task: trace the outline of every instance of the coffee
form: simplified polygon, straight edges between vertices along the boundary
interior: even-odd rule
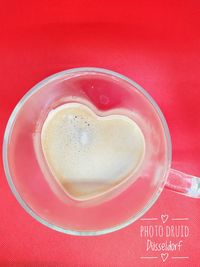
[[[105,193],[120,185],[137,171],[143,161],[145,150],[145,143],[143,133],[137,124],[126,115],[119,115],[113,114],[106,116],[102,113],[101,114],[96,112],[84,104],[74,103],[67,103],[56,108],[49,113],[43,125],[41,135],[42,150],[48,166],[51,172],[64,191],[74,199],[79,200],[87,200],[96,197]]]

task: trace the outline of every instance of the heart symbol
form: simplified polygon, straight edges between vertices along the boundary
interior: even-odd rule
[[[167,259],[169,255],[168,253],[162,253],[161,256],[163,262],[165,262]]]
[[[167,215],[161,215],[161,219],[164,224],[168,219],[169,216]]]
[[[65,193],[75,200],[88,200],[99,196],[119,187],[131,178],[131,182],[137,179],[136,174],[144,158],[145,144],[144,137],[138,125],[131,119],[124,115],[112,115],[105,113],[97,116],[98,111],[95,112],[85,105],[76,103],[69,103],[58,107],[49,113],[42,127],[41,138],[42,150],[47,164],[50,171],[53,175],[47,180],[51,184],[56,181]]]

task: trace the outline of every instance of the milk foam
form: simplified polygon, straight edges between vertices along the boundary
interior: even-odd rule
[[[138,125],[131,119],[124,115],[119,115],[99,116],[85,105],[77,103],[67,103],[51,111],[43,124],[41,135],[41,139],[42,149],[48,166],[58,183],[62,186],[63,190],[73,198],[80,200],[86,200],[102,194],[112,189],[121,183],[136,171],[141,164],[144,156],[145,148],[145,143],[143,134]]]

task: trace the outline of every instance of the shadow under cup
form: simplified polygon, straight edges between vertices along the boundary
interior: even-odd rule
[[[111,232],[126,226],[140,217],[152,206],[163,188],[171,161],[171,144],[167,126],[160,110],[148,94],[138,85],[124,76],[108,70],[92,68],[79,68],[58,73],[40,82],[25,95],[16,107],[11,116],[6,129],[4,144],[4,164],[9,184],[16,197],[23,207],[37,220],[53,229],[66,233],[80,235],[96,235]],[[131,182],[131,178],[121,187],[96,199],[80,202],[73,200],[65,194],[55,181],[47,167],[42,153],[40,139],[41,127],[50,110],[68,102],[77,102],[94,106],[101,112],[112,113],[116,110],[128,111],[128,116],[138,124],[144,134],[146,147],[144,160],[140,169],[136,181]]]

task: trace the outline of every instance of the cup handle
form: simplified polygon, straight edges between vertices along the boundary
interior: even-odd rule
[[[200,198],[200,178],[197,177],[192,175],[186,174],[180,171],[174,169],[170,169],[167,181],[165,186],[169,189],[170,189],[178,193],[194,198]]]

